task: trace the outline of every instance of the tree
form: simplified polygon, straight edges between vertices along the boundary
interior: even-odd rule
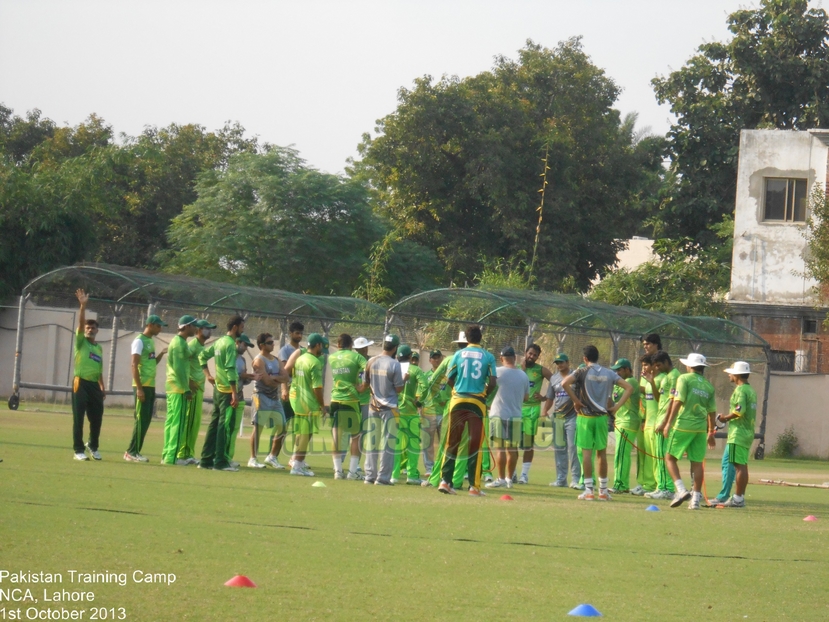
[[[648,205],[641,197],[655,195],[654,179],[658,180],[662,147],[658,138],[635,142],[631,124],[624,124],[612,106],[620,89],[591,61],[576,38],[550,50],[528,41],[516,61],[498,56],[493,69],[470,78],[416,79],[413,89],[400,89],[397,111],[378,121],[375,138],[366,134],[358,150],[363,158],[352,167],[353,175],[368,180],[377,193],[378,211],[404,238],[433,249],[445,267],[448,279],[463,280],[480,271],[482,257],[509,258],[532,247],[537,224],[543,155],[548,152],[547,186],[535,274],[541,288],[555,288],[569,277],[583,287],[613,264],[622,239],[636,230]]]
[[[230,157],[226,169],[209,171],[201,176],[196,185],[197,199],[174,218],[168,232],[171,250],[159,254],[164,270],[223,281],[323,295],[349,295],[354,288],[372,245],[383,233],[368,204],[368,193],[361,183],[317,171],[307,166],[294,149],[273,147],[263,154],[240,153]]]
[[[589,298],[617,305],[624,305],[683,316],[702,316],[727,317],[724,301],[730,285],[731,260],[733,236],[733,221],[727,217],[723,222],[712,228],[712,233],[718,240],[717,244],[704,246],[689,238],[679,240],[661,239],[653,243],[657,258],[632,270],[621,268],[610,273],[589,292]]]
[[[807,251],[804,255],[805,265],[805,276],[818,282],[815,291],[818,302],[823,305],[829,304],[829,197],[820,184],[815,184],[809,200],[809,215],[804,233],[807,244]],[[825,322],[829,322],[829,317]]]
[[[728,26],[734,37],[726,43],[715,42],[703,44],[682,68],[652,82],[659,103],[670,103],[676,119],[669,132],[670,173],[660,213],[652,222],[657,237],[689,237],[703,244],[715,242],[716,238],[708,225],[734,212],[739,135],[741,129],[773,128],[799,130],[826,126],[829,121],[829,20],[824,9],[809,9],[807,0],[762,0],[759,8],[735,11],[728,18]]]

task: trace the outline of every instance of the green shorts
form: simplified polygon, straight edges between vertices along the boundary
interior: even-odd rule
[[[598,450],[605,450],[607,446],[608,436],[608,419],[607,415],[597,416],[589,416],[578,414],[577,419],[576,444],[579,449]]]
[[[295,413],[293,420],[293,430],[295,435],[311,435],[319,432],[319,414],[314,414],[302,415]]]
[[[729,459],[729,463],[736,465],[747,465],[749,456],[749,448],[738,445],[732,443],[728,443]]]
[[[523,435],[522,430],[522,420],[518,419],[502,419],[495,417],[490,417],[489,424],[490,439],[494,448],[513,448],[518,447]]]
[[[707,449],[707,437],[705,431],[696,432],[684,431],[673,429],[668,438],[666,452],[678,460],[687,452],[689,460],[692,462],[700,463],[704,461]]]

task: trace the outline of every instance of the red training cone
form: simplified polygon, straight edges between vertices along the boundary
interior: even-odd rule
[[[817,518],[813,515],[807,515],[803,520],[803,521],[812,522],[817,521]]]
[[[506,494],[505,494],[500,497],[500,500],[507,501],[513,501],[514,499],[510,495]]]
[[[237,575],[225,582],[224,586],[235,587],[239,587],[256,588],[257,586],[254,582],[247,577],[243,575]]]

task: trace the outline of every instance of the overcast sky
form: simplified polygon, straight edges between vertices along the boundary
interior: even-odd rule
[[[757,3],[732,0],[641,0],[453,1],[449,0],[375,1],[162,1],[0,0],[0,101],[20,114],[35,107],[59,124],[77,125],[94,111],[118,131],[136,136],[145,125],[197,123],[214,130],[232,119],[265,142],[294,146],[311,165],[334,174],[343,170],[347,158],[355,155],[362,133],[372,131],[376,120],[395,110],[397,90],[423,74],[470,76],[491,68],[495,55],[515,56],[528,38],[549,48],[570,37],[582,35],[584,50],[624,89],[616,105],[624,113],[638,111],[640,125],[664,134],[672,120],[667,106],[657,106],[649,80],[681,67],[702,42],[727,39],[726,18],[731,11]]]

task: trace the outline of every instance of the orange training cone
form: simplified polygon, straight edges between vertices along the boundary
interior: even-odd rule
[[[235,587],[241,587],[256,588],[257,586],[254,582],[247,577],[243,575],[237,575],[225,582],[224,586]]]
[[[506,494],[505,494],[500,497],[500,500],[507,501],[513,501],[514,499],[510,495]]]

